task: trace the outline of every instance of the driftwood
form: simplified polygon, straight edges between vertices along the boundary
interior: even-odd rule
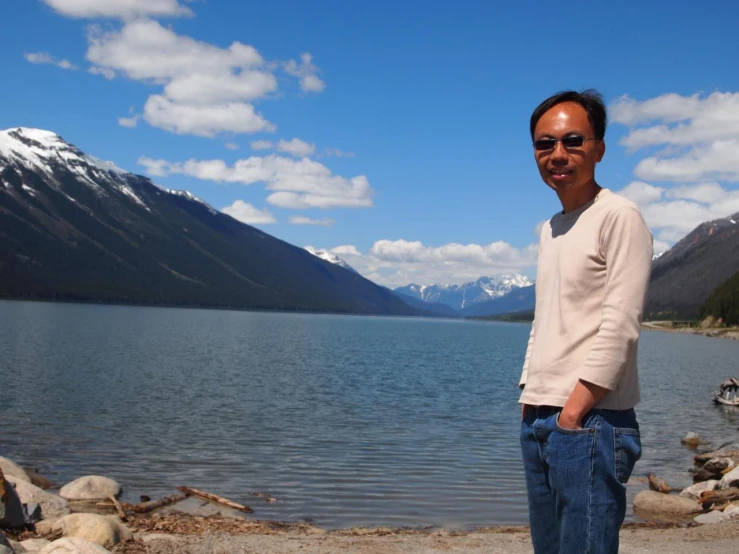
[[[648,477],[649,485],[650,489],[660,493],[669,494],[673,489],[663,480],[651,472]]]
[[[729,488],[729,489],[714,491],[708,491],[701,493],[699,502],[703,507],[704,509],[708,509],[715,504],[722,504],[734,501],[739,499],[739,488]]]
[[[239,511],[247,513],[253,513],[253,510],[249,507],[237,503],[215,494],[202,491],[192,488],[182,486],[177,488],[181,492],[199,497],[213,502],[218,503]]]
[[[123,522],[127,522],[127,517],[121,505],[115,497],[111,495],[108,495],[108,500],[113,503],[118,516]]]
[[[158,500],[141,503],[134,507],[134,512],[140,514],[148,513],[159,508],[167,506],[181,501],[187,498],[190,494],[186,494],[174,495],[162,498]]]
[[[739,406],[739,379],[735,378],[729,378],[720,384],[719,389],[714,392],[714,403],[721,404],[732,406]]]

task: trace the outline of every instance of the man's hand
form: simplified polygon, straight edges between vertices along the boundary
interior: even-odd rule
[[[522,404],[522,420],[524,420],[528,414],[529,412],[530,406],[526,404]]]
[[[569,397],[559,416],[558,423],[560,427],[567,429],[582,429],[582,418],[597,404],[606,392],[607,389],[582,380],[579,380]]]

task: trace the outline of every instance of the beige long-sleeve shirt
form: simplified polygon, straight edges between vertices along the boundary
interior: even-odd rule
[[[604,189],[595,199],[573,212],[557,214],[542,227],[538,259],[535,314],[520,382],[523,389],[519,402],[532,405],[563,406],[579,379],[608,389],[596,408],[623,410],[634,407],[640,399],[637,365],[637,344],[651,269],[653,238],[637,206],[625,198]]]

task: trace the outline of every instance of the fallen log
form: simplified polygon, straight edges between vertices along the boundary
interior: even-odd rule
[[[739,488],[729,488],[729,489],[714,491],[706,491],[701,493],[699,503],[703,506],[704,510],[708,509],[715,504],[726,503],[739,500]]]
[[[249,507],[237,503],[215,494],[202,491],[192,488],[182,486],[176,488],[181,492],[202,498],[213,502],[218,503],[239,511],[247,513],[253,513],[253,510]]]
[[[649,487],[653,490],[665,494],[669,494],[673,489],[663,480],[651,472],[648,477]]]
[[[174,495],[162,498],[158,500],[141,503],[135,506],[133,510],[135,513],[142,514],[148,513],[159,508],[174,504],[187,498],[190,494],[186,494]]]
[[[107,495],[108,500],[112,502],[114,506],[118,516],[123,522],[127,522],[127,517],[121,505],[115,497],[111,495]]]

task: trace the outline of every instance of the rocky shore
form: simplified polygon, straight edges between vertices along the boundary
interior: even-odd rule
[[[697,324],[686,322],[662,321],[650,321],[641,323],[643,329],[669,332],[695,334],[710,337],[725,338],[733,340],[739,340],[739,327],[735,327],[717,326],[711,318]]]
[[[211,493],[180,487],[179,493],[162,499],[141,498],[139,505],[119,501],[122,490],[117,482],[102,476],[84,476],[59,487],[34,471],[22,468],[10,460],[0,457],[0,554],[100,554],[106,552],[136,554],[182,553],[201,554],[246,552],[273,553],[312,552],[331,553],[480,553],[484,552],[531,553],[532,549],[526,527],[494,527],[469,531],[437,529],[374,529],[358,528],[330,531],[309,525],[255,520],[246,516],[252,509]],[[733,551],[739,539],[739,443],[726,443],[713,450],[697,435],[687,434],[682,443],[694,449],[693,485],[682,490],[673,488],[654,474],[649,477],[650,490],[639,492],[634,499],[634,513],[641,521],[625,525],[622,534],[622,552],[694,553],[691,542],[700,541],[702,552],[714,553]],[[259,502],[275,502],[268,495],[255,494]]]

